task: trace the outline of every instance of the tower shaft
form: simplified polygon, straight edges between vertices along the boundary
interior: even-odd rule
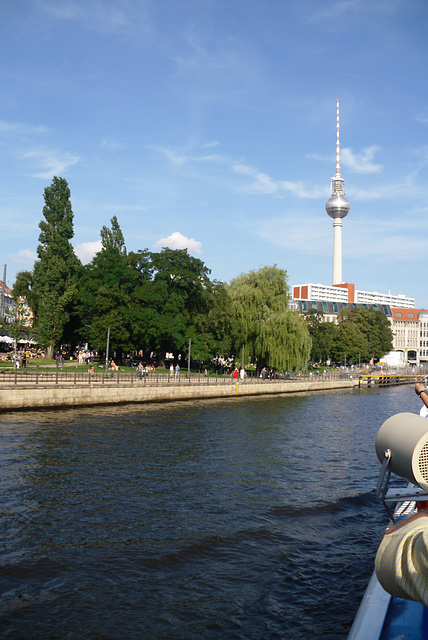
[[[333,240],[333,265],[332,284],[335,285],[342,284],[342,218],[335,218],[333,222],[334,235]]]

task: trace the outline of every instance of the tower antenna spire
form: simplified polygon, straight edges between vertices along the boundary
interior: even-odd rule
[[[340,176],[340,152],[339,131],[340,128],[339,123],[339,101],[337,98],[337,118],[336,131],[337,135],[336,140],[336,176]]]

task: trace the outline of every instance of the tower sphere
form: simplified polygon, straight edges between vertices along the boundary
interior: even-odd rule
[[[331,218],[344,218],[348,213],[350,209],[349,202],[343,194],[333,194],[329,199],[326,204],[326,210],[328,214]]]

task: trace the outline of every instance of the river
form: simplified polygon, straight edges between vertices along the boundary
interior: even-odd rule
[[[374,553],[388,519],[374,492],[380,466],[373,450],[377,430],[386,418],[401,411],[419,412],[420,403],[410,386],[387,389],[361,389],[253,398],[1,414],[0,478],[1,504],[0,526],[1,590],[0,634],[1,638],[40,639],[249,640],[336,640],[345,639],[373,568]]]

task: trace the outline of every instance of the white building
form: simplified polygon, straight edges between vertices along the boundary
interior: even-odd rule
[[[390,293],[384,294],[374,291],[369,292],[355,289],[355,285],[350,283],[345,283],[330,286],[321,284],[309,283],[293,285],[292,290],[292,296],[294,300],[323,301],[363,304],[387,305],[392,307],[413,309],[415,306],[415,299],[402,294],[394,295]]]

